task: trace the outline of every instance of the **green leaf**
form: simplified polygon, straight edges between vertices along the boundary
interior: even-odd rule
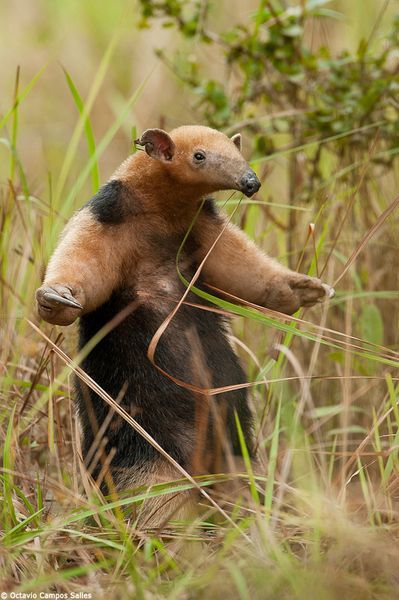
[[[332,0],[308,0],[307,4],[306,2],[306,7],[308,11],[310,11],[323,6],[332,2]]]
[[[292,37],[297,37],[301,36],[303,32],[303,28],[298,24],[295,24],[291,26],[283,29],[283,33],[285,36]]]
[[[369,304],[364,307],[360,317],[360,325],[361,337],[366,340],[375,344],[382,345],[384,336],[382,319],[381,314],[377,306],[373,304]]]

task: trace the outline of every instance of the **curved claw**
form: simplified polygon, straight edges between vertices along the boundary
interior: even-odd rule
[[[323,283],[322,285],[325,291],[326,295],[329,299],[333,298],[335,296],[335,292],[334,288],[328,285]]]
[[[50,303],[53,302],[74,308],[81,309],[83,308],[82,305],[75,300],[72,300],[64,297],[54,292],[45,292],[43,295],[43,299],[49,301]]]

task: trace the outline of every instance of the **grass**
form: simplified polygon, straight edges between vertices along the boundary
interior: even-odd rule
[[[159,124],[148,111],[148,91],[165,84],[165,73],[148,67],[135,82],[117,67],[130,61],[132,30],[131,14],[124,20],[107,12],[94,16],[94,2],[57,4],[58,20],[50,20],[52,8],[45,3],[36,13],[35,47],[42,60],[39,66],[29,52],[33,43],[28,23],[22,24],[21,41],[25,59],[11,74],[5,68],[0,80],[10,92],[1,98],[0,133],[0,438],[1,442],[0,491],[0,592],[91,593],[93,598],[188,598],[293,599],[390,599],[397,596],[399,556],[398,536],[399,462],[398,246],[397,165],[387,177],[362,184],[362,170],[367,168],[367,156],[353,160],[351,188],[342,177],[342,164],[332,164],[327,152],[325,189],[315,191],[312,205],[289,206],[285,189],[289,152],[314,152],[314,141],[295,149],[286,148],[267,160],[274,167],[254,204],[226,195],[220,198],[234,221],[268,251],[286,261],[286,231],[268,218],[284,224],[291,209],[298,214],[296,257],[303,271],[318,274],[338,288],[335,300],[289,319],[252,306],[241,306],[209,296],[220,310],[232,315],[239,353],[246,368],[256,422],[259,465],[255,469],[244,454],[241,496],[223,495],[226,474],[190,479],[182,472],[178,481],[104,501],[97,493],[81,466],[70,372],[79,371],[74,328],[56,328],[37,321],[34,311],[34,293],[63,224],[125,157],[131,147],[130,130]],[[160,496],[200,486],[204,513],[189,524],[176,523],[162,534],[136,529],[134,519],[125,520],[125,510],[137,509],[148,494]],[[61,43],[60,22],[76,23],[71,43],[60,50],[64,70],[43,53],[43,47],[54,50]],[[83,64],[74,62],[73,46],[85,44],[90,61],[88,78]],[[194,120],[189,111],[178,105],[165,126]],[[39,129],[50,135],[39,146],[33,141]],[[19,17],[10,5],[6,16],[11,24]],[[52,133],[48,121],[59,127],[60,140]],[[122,16],[126,7],[122,1],[114,4]],[[271,358],[270,347],[277,343],[280,351]],[[167,80],[170,95],[181,93]]]

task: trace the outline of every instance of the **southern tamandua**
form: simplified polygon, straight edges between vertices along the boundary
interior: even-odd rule
[[[39,315],[51,324],[69,325],[79,318],[79,344],[82,348],[96,332],[133,301],[135,309],[93,349],[81,365],[85,371],[115,399],[121,397],[121,404],[189,473],[214,472],[228,449],[234,455],[241,454],[234,414],[237,410],[248,448],[252,450],[252,426],[245,388],[217,395],[213,407],[203,408],[206,397],[197,395],[162,375],[147,358],[147,349],[154,334],[185,291],[176,271],[176,254],[201,202],[207,198],[182,252],[180,267],[187,279],[191,277],[226,223],[209,194],[219,190],[236,189],[249,197],[259,190],[260,182],[241,154],[241,138],[239,133],[231,138],[211,128],[200,126],[182,126],[169,133],[159,129],[147,129],[138,142],[145,150],[129,157],[91,200],[70,219],[48,265],[44,281],[36,295]],[[244,300],[288,314],[333,295],[333,290],[318,279],[292,271],[267,256],[236,226],[229,224],[205,263],[197,286],[208,284]],[[200,386],[220,387],[245,382],[245,375],[228,338],[225,319],[220,314],[183,304],[160,340],[155,355],[156,363],[175,378]],[[181,477],[164,458],[120,417],[115,415],[106,428],[102,460],[93,461],[93,441],[109,411],[108,407],[92,390],[77,381],[77,404],[82,434],[82,447],[85,458],[90,451],[92,475],[97,477],[107,456],[112,453],[109,472],[117,489],[148,485]],[[166,500],[164,496],[147,502],[141,523],[159,524],[173,514],[181,514],[182,499],[194,503],[193,494]],[[225,439],[221,441],[216,422],[220,417],[224,424]],[[198,443],[198,430],[204,430],[203,415],[206,419],[201,448]],[[186,299],[197,304],[207,304],[193,294]]]

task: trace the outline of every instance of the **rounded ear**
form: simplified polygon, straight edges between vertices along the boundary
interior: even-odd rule
[[[241,151],[242,145],[242,137],[240,133],[237,133],[230,138],[236,146],[237,147],[239,151]]]
[[[170,136],[164,131],[157,128],[145,130],[140,139],[136,140],[136,143],[145,147],[146,153],[153,158],[165,161],[170,161],[173,157],[175,149],[175,145]]]

